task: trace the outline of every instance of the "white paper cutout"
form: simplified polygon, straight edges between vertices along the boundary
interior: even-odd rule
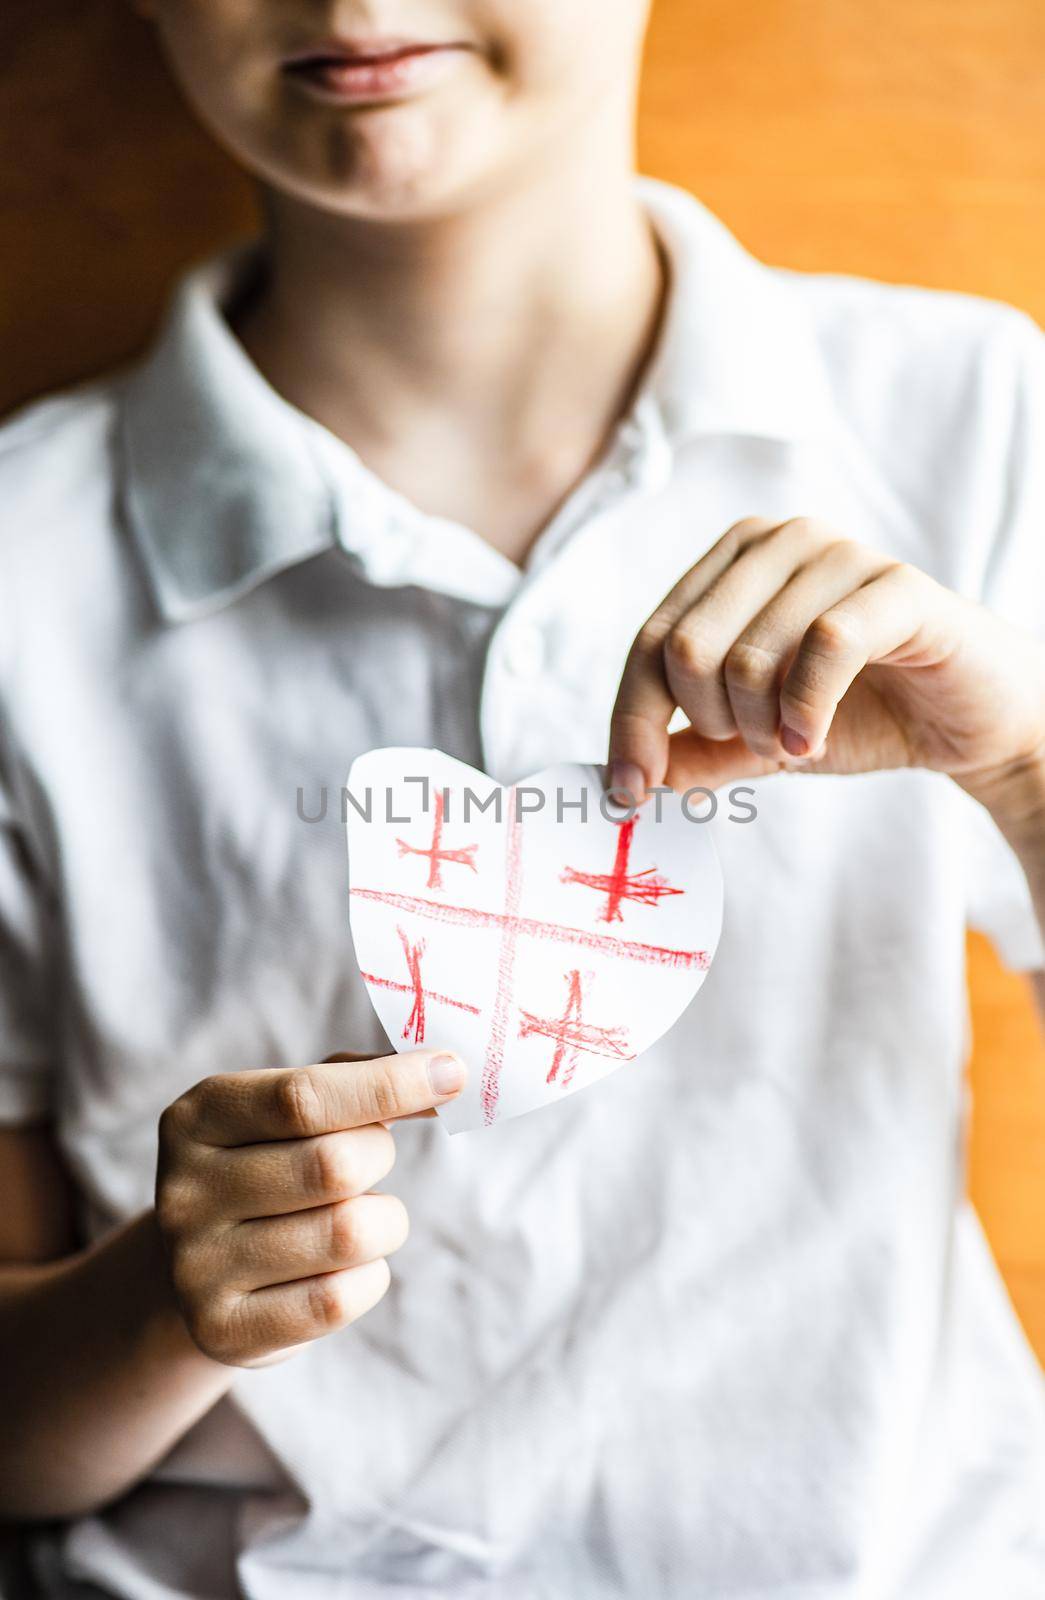
[[[394,748],[371,751],[353,763],[346,800],[350,885],[350,920],[357,959],[374,1008],[396,1050],[441,1046],[459,1053],[470,1069],[465,1091],[437,1113],[451,1133],[490,1125],[560,1099],[636,1058],[674,1023],[701,985],[718,942],[722,913],[722,876],[708,826],[685,815],[678,795],[664,794],[658,820],[651,800],[629,822],[616,810],[604,817],[601,771],[592,766],[560,765],[504,790],[482,773],[436,750]]]

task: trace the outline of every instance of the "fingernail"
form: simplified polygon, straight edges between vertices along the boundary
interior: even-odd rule
[[[809,744],[807,739],[799,733],[786,725],[782,725],[780,732],[780,741],[784,749],[793,757],[803,757],[809,753]]]
[[[616,805],[627,808],[637,805],[645,795],[645,777],[642,771],[635,763],[615,761],[609,767],[607,790],[610,799]]]
[[[434,1056],[428,1063],[428,1074],[431,1087],[434,1094],[441,1097],[448,1097],[460,1091],[465,1079],[465,1070],[461,1061],[452,1054],[445,1053]]]

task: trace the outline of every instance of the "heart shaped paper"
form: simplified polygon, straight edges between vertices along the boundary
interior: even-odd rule
[[[438,1113],[451,1132],[486,1126],[554,1102],[636,1058],[674,1023],[704,980],[718,940],[722,914],[722,877],[708,828],[672,794],[657,796],[632,817],[607,802],[598,767],[561,765],[507,788],[438,750],[395,748],[372,751],[353,763],[346,795],[350,882],[350,919],[356,954],[373,1005],[396,1049],[437,1046],[458,1052],[470,1068],[466,1089]]]

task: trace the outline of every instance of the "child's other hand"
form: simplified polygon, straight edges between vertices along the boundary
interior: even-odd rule
[[[898,563],[806,517],[777,524],[753,517],[734,525],[680,581],[641,629],[628,658],[612,718],[609,786],[641,800],[648,788],[665,783],[680,791],[788,768],[843,773],[912,766],[946,772],[979,797],[990,800],[1029,766],[1045,767],[1045,650],[1040,643],[908,565]],[[678,706],[692,726],[668,737],[667,724]]]
[[[407,1239],[408,1215],[398,1197],[370,1191],[393,1168],[395,1144],[387,1122],[423,1112],[455,1097],[465,1077],[458,1058],[434,1051],[417,1051],[375,1061],[348,1057],[296,1069],[245,1072],[208,1077],[173,1103],[161,1117],[156,1212],[167,1248],[175,1292],[190,1334],[206,1356],[228,1365],[253,1366],[351,1322],[373,1307],[386,1291],[391,1276],[386,1258]]]

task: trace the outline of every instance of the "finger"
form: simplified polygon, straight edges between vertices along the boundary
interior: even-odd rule
[[[607,786],[615,795],[641,803],[648,789],[663,783],[668,764],[668,724],[677,704],[667,680],[664,657],[664,645],[679,618],[710,585],[729,567],[743,549],[772,530],[775,524],[766,518],[750,518],[733,525],[667,595],[641,629],[629,651],[611,718]]]
[[[931,649],[933,630],[941,615],[938,601],[944,592],[926,576],[907,566],[894,564],[880,576],[816,618],[808,628],[782,684],[780,695],[781,738],[790,753],[800,756],[820,749],[828,735],[837,707],[858,675],[869,664],[902,652]]]
[[[688,728],[671,735],[669,761],[666,783],[681,796],[689,796],[688,806],[692,814],[699,816],[705,809],[697,790],[716,790],[728,782],[772,774],[790,763],[764,758],[752,752],[740,737],[727,741],[706,740]]]
[[[748,545],[675,624],[665,644],[666,676],[674,699],[698,734],[708,739],[730,740],[739,732],[726,682],[726,662],[739,636],[797,572],[824,547],[825,529],[810,519],[796,518],[775,528],[763,538]]]
[[[410,1230],[406,1209],[397,1195],[373,1193],[280,1217],[267,1217],[239,1224],[228,1238],[228,1257],[225,1282],[236,1289],[248,1290],[365,1264],[393,1253],[403,1245]]]
[[[335,1331],[355,1321],[376,1305],[387,1291],[391,1276],[387,1261],[382,1258],[360,1266],[248,1292],[223,1309],[221,1321],[207,1341],[208,1353],[218,1360],[227,1359],[243,1366]],[[236,1353],[222,1356],[222,1349]]]
[[[360,1128],[303,1139],[247,1145],[229,1149],[207,1149],[200,1176],[223,1216],[236,1221],[278,1215],[323,1205],[364,1193],[388,1175],[395,1161],[396,1145],[388,1128],[381,1124],[371,1124]]]
[[[457,1056],[434,1049],[348,1063],[321,1063],[305,1067],[220,1075],[204,1080],[170,1109],[176,1121],[183,1121],[190,1136],[205,1144],[228,1146],[304,1138],[393,1119],[453,1100],[463,1085],[466,1070]]]
[[[738,734],[753,752],[773,760],[789,754],[780,743],[780,686],[809,626],[818,616],[891,565],[883,556],[854,541],[837,540],[821,549],[817,556],[794,573],[740,631],[726,651],[723,676],[731,717]]]
[[[358,1062],[368,1059],[364,1054],[348,1052],[338,1052],[324,1057],[324,1062],[328,1063],[339,1062]],[[435,1118],[436,1113],[431,1108],[420,1111],[410,1113],[403,1117],[394,1120],[398,1121],[429,1119]],[[389,1126],[388,1121],[382,1121],[381,1126]]]

